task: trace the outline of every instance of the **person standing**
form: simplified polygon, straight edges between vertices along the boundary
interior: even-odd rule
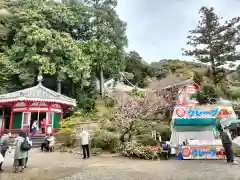
[[[1,137],[0,142],[0,152],[2,155],[4,159],[6,153],[9,148],[9,146],[10,138],[11,134],[9,130],[5,130],[4,133],[5,134]],[[2,169],[3,162],[1,162],[0,165],[0,172],[1,172],[5,171]]]
[[[32,125],[32,130],[31,137],[33,137],[37,131],[37,121],[35,120]]]
[[[83,152],[83,159],[89,158],[90,157],[89,146],[89,136],[90,136],[88,132],[87,131],[87,130],[82,129],[81,133],[80,134],[81,143]]]
[[[161,144],[162,140],[162,139],[160,134],[159,133],[158,139]]]
[[[46,128],[46,119],[44,118],[41,122],[42,135],[43,134],[45,134]]]
[[[234,161],[234,156],[232,148],[232,139],[230,134],[228,128],[225,128],[223,131],[223,127],[222,129],[221,125],[219,125],[218,130],[220,134],[220,137],[222,142],[223,148],[224,148],[227,160],[227,163],[238,164],[238,163]]]
[[[49,145],[48,138],[47,134],[44,138],[42,143],[41,144],[41,151],[43,152],[45,150],[49,151]]]
[[[32,148],[32,141],[29,137],[28,132],[26,132],[26,139],[29,143]],[[24,166],[24,168],[27,168],[28,158],[29,160],[28,156],[29,156],[28,150],[27,152],[26,150],[27,156],[24,163],[25,163]]]
[[[25,161],[28,156],[28,150],[24,150],[23,147],[23,145],[25,141],[25,139],[30,146],[31,143],[27,137],[26,133],[22,131],[20,131],[19,134],[20,135],[16,138],[15,143],[16,149],[15,147],[14,162],[13,166],[14,170],[14,171],[12,172],[17,173],[20,168],[20,172],[23,172],[25,164]]]

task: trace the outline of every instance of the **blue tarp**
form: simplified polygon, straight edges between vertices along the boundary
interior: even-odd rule
[[[175,119],[174,122],[174,126],[204,126],[215,125],[218,120],[217,118],[211,118],[205,119],[207,118],[201,119],[202,118],[197,119],[196,118],[192,119]]]

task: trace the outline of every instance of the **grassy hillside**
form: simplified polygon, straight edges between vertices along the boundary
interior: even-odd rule
[[[200,85],[205,84],[209,85],[213,84],[213,73],[210,67],[204,64],[196,62],[185,61],[175,60],[161,60],[157,62],[153,62],[150,64],[146,63],[136,52],[131,52],[126,60],[126,66],[125,70],[127,79],[133,84],[141,88],[149,87],[149,84],[163,79],[170,83],[172,77],[179,77],[183,78],[188,77],[194,77],[194,81]],[[225,90],[224,90],[223,94],[229,93],[233,95],[234,99],[239,96],[240,98],[240,70],[236,71],[225,69],[218,69],[218,78],[221,79],[221,86],[223,85]],[[132,76],[127,76],[130,74]]]
[[[149,65],[156,70],[159,70],[166,74],[165,75],[164,77],[166,76],[177,75],[175,76],[186,75],[191,75],[188,73],[194,72],[198,72],[203,75],[207,73],[208,68],[206,65],[194,62],[183,61],[177,60],[162,60],[158,62],[153,62]]]
[[[162,60],[158,62],[153,62],[149,65],[158,73],[155,74],[160,74],[161,71],[161,77],[160,75],[158,79],[162,79],[171,76],[194,76],[196,82],[200,84],[200,82],[203,84],[212,84],[211,77],[211,68],[210,68],[206,65],[200,63],[184,61],[176,60]],[[226,74],[226,77],[223,83],[225,84],[227,90],[231,95],[233,99],[239,99],[240,97],[240,70],[236,71],[225,69],[223,69],[223,74]]]
[[[185,61],[175,60],[162,60],[157,62],[153,62],[149,65],[153,68],[157,70],[163,71],[167,73],[167,72],[171,74],[171,73],[177,75],[181,74],[182,75],[188,74],[190,72],[196,72],[201,75],[204,76],[208,77],[208,74],[210,70],[209,66],[205,65],[201,63]],[[233,85],[234,86],[239,86],[240,84],[240,70],[238,71],[233,71],[225,69],[224,71],[228,74],[227,80],[228,79]]]

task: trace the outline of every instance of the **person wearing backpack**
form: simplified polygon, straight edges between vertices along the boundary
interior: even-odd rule
[[[26,134],[26,140],[29,144],[31,148],[32,146],[32,141],[29,136],[27,131]],[[29,153],[28,152],[30,151],[27,151],[27,156],[25,160],[25,163],[24,168],[27,168],[28,159],[28,155]]]
[[[16,138],[15,143],[16,148],[15,149],[14,159],[13,170],[14,173],[17,173],[18,171],[23,172],[25,164],[25,161],[28,155],[28,152],[31,148],[31,143],[27,137],[26,133],[22,131],[20,131],[19,134],[20,135]]]

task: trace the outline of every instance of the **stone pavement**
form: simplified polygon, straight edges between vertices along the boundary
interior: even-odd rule
[[[127,158],[117,157],[92,157],[87,160],[83,160],[81,156],[77,154],[75,155],[64,153],[43,153],[33,149],[30,153],[29,167],[22,173],[14,174],[12,172],[12,155],[7,157],[4,165],[6,171],[0,174],[0,180],[57,180],[55,179],[64,180],[138,180],[179,180],[240,180],[239,165],[236,166],[227,164],[223,161],[215,160],[199,161],[201,160],[191,160],[181,161],[173,160],[163,161],[131,160]]]

